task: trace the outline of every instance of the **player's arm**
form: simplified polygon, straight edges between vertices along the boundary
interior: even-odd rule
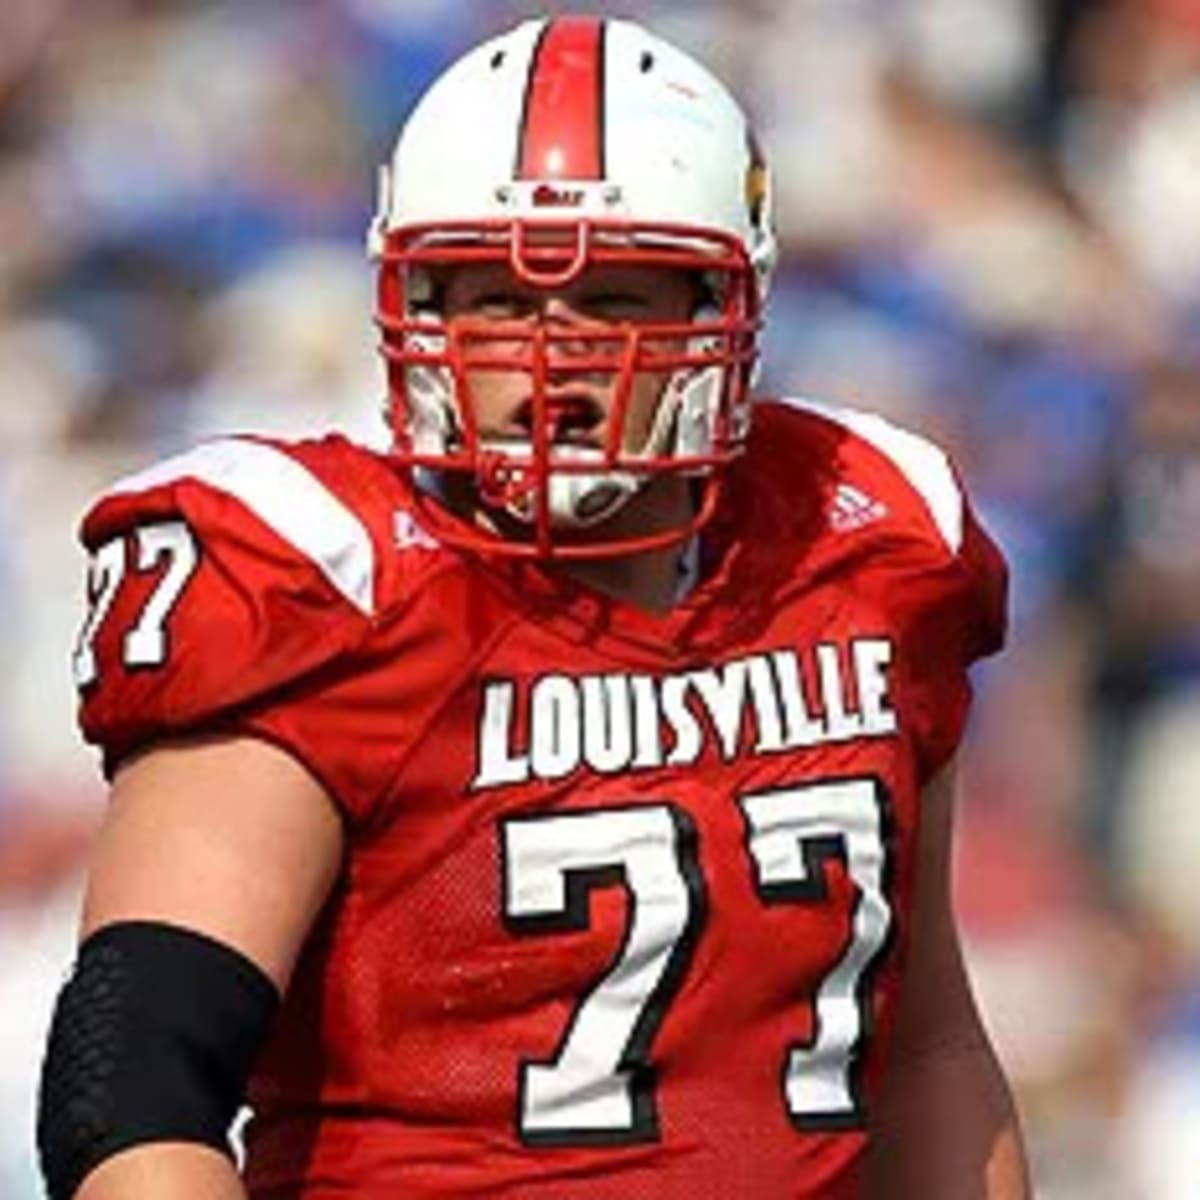
[[[872,1120],[868,1197],[891,1200],[1023,1200],[1032,1195],[1022,1139],[1010,1091],[985,1032],[971,994],[952,910],[951,893],[951,856],[954,773],[950,767],[924,791],[911,948],[901,992],[897,1027],[881,1098]]]
[[[69,984],[60,1001],[44,1075],[40,1132],[44,1165],[50,1153],[67,1185],[51,1195],[86,1200],[242,1200],[245,1194],[223,1144],[240,1088],[279,994],[285,990],[297,953],[339,870],[343,845],[342,821],[327,794],[297,761],[269,744],[243,737],[164,745],[131,761],[119,772],[87,887],[77,982],[90,946],[107,952],[91,985],[94,996],[76,997],[71,1020],[62,1020]],[[89,1108],[95,1125],[87,1137],[60,1112],[81,1096],[72,1079],[84,1090],[99,1084]],[[134,985],[123,989],[104,977],[105,969],[124,971]]]

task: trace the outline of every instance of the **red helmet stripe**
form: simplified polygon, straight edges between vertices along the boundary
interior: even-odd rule
[[[603,133],[603,54],[604,20],[593,17],[560,17],[547,22],[541,33],[532,61],[525,99],[525,105],[518,150],[517,177],[524,179],[601,179],[604,174]]]

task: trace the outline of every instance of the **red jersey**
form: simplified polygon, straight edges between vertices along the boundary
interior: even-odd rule
[[[452,551],[416,519],[411,485],[386,459],[336,438],[290,444],[231,438],[213,443],[118,485],[85,519],[94,605],[76,656],[84,731],[112,763],[158,738],[224,730],[267,738],[304,762],[342,809],[348,836],[344,870],[307,944],[251,1082],[247,1182],[253,1197],[519,1197],[681,1200],[858,1195],[868,1115],[884,1069],[908,935],[920,791],[958,744],[968,704],[967,665],[1002,642],[1004,570],[938,448],[875,417],[807,404],[764,403],[704,544],[702,581],[667,615],[650,615],[533,566]]]

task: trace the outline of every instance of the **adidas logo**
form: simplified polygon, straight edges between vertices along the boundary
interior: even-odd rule
[[[830,516],[830,523],[833,529],[839,532],[853,531],[887,516],[889,510],[884,504],[849,484],[839,484],[836,490],[831,507]]]
[[[417,547],[425,549],[437,549],[440,543],[420,525],[408,511],[398,510],[393,515],[393,533],[396,546],[401,549],[407,549]]]

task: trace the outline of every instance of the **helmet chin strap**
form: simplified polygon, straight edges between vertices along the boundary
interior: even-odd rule
[[[646,479],[634,472],[606,470],[586,471],[555,470],[550,473],[546,485],[547,506],[552,526],[562,529],[585,529],[607,520],[635,495]],[[484,450],[495,453],[496,472],[482,471],[479,484],[484,501],[499,507],[524,524],[532,524],[536,519],[538,489],[531,473],[522,467],[521,460],[528,461],[532,450],[527,440],[489,439]],[[584,466],[589,463],[604,464],[603,452],[590,447],[554,447],[556,460]]]

